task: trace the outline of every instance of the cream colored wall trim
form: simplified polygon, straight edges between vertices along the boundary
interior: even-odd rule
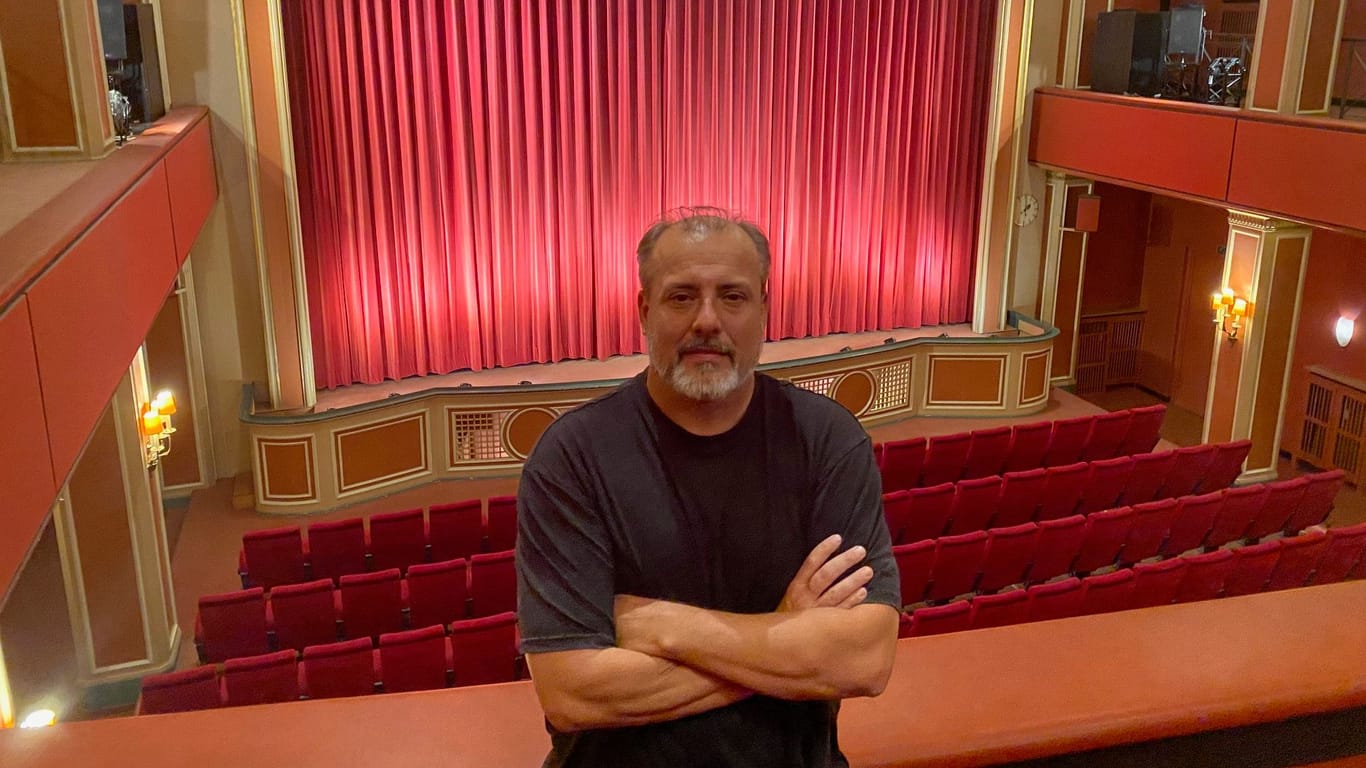
[[[15,723],[15,713],[12,692],[9,682],[6,663],[3,651],[4,641],[0,636],[0,729],[5,729],[13,727]]]
[[[1085,0],[1067,0],[1067,5],[1063,12],[1068,19],[1067,38],[1059,41],[1059,45],[1064,47],[1063,70],[1056,74],[1055,81],[1060,88],[1078,89],[1081,44],[1083,36],[1085,17]]]
[[[1312,230],[1308,230],[1306,234],[1297,281],[1293,314],[1289,333],[1290,345],[1286,358],[1285,369],[1283,373],[1279,398],[1279,405],[1272,447],[1273,459],[1279,456],[1286,411],[1288,389],[1294,367],[1294,350],[1301,313],[1304,282],[1312,244]],[[1276,468],[1274,462],[1271,468],[1274,476]]]
[[[265,243],[260,197],[261,193],[258,146],[255,130],[255,115],[249,66],[243,0],[229,0],[232,11],[235,55],[242,112],[242,142],[246,159],[253,237],[253,245],[259,292],[262,302],[262,319],[267,368],[268,390],[272,407],[278,406],[281,397],[277,344],[273,320],[273,302]]]
[[[196,297],[191,267],[188,261],[180,269],[176,294],[180,310],[180,318],[189,386],[188,401],[194,420],[195,443],[200,482],[173,486],[163,486],[163,495],[175,497],[187,495],[195,489],[212,485],[216,476],[216,465],[213,446],[213,433],[204,362]]]
[[[145,465],[142,441],[139,425],[141,399],[132,381],[139,380],[142,384],[141,391],[148,392],[145,348],[139,348],[128,376],[119,388],[123,395],[116,391],[112,404],[119,463],[123,477],[126,522],[128,526],[138,594],[139,612],[143,633],[144,655],[142,659],[94,669],[101,676],[143,666],[154,658],[152,631],[152,624],[149,618],[148,591],[149,583],[144,572],[143,564],[146,559],[146,548],[139,531],[139,521],[150,517],[153,512],[151,490]]]
[[[270,16],[270,27],[273,67],[275,76],[274,93],[279,121],[283,184],[286,196],[286,213],[291,245],[291,272],[293,280],[296,325],[304,406],[311,408],[316,404],[316,386],[311,345],[311,334],[298,195],[297,169],[295,161],[287,61],[285,57],[280,0],[267,0]]]
[[[9,93],[8,82],[3,46],[0,46],[0,113],[3,113],[3,121],[0,121],[0,146],[4,150],[0,155],[7,156],[13,154],[15,146],[15,128],[12,114],[13,110]]]
[[[1083,233],[1082,251],[1080,261],[1077,284],[1077,294],[1074,315],[1072,319],[1072,326],[1073,330],[1071,344],[1071,354],[1067,376],[1075,384],[1075,374],[1077,367],[1077,358],[1079,351],[1080,327],[1080,319],[1082,311],[1082,298],[1088,257],[1089,243],[1089,233]]]
[[[165,42],[161,6],[161,0],[141,0],[141,4],[150,5],[153,9],[154,25],[162,86],[163,108],[168,111],[172,108],[170,81]]]
[[[1275,111],[1253,107],[1254,96],[1261,76],[1261,69],[1260,65],[1265,37],[1266,3],[1262,2],[1258,4],[1258,17],[1255,32],[1248,76],[1243,108],[1252,111]]]
[[[1278,474],[1275,467],[1244,471],[1240,474],[1235,481],[1235,485],[1240,486],[1258,483],[1270,482],[1278,479]]]
[[[1300,62],[1293,104],[1295,113],[1303,115],[1326,115],[1330,109],[1337,67],[1338,55],[1341,49],[1341,40],[1347,5],[1346,0],[1309,0],[1309,9],[1306,19],[1306,30],[1299,60]],[[1332,40],[1332,48],[1323,103],[1321,107],[1311,110],[1301,110],[1299,106],[1302,99],[1309,46],[1309,30],[1312,26],[1314,11],[1317,2],[1335,2],[1339,5]]]

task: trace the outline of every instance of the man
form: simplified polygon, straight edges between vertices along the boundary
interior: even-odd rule
[[[755,373],[767,318],[768,243],[758,228],[715,209],[691,209],[652,226],[637,248],[640,272],[639,317],[648,341],[650,364],[645,372],[613,392],[561,417],[546,431],[524,469],[519,492],[518,582],[521,643],[553,736],[548,766],[842,766],[834,721],[839,698],[880,694],[890,673],[898,621],[898,579],[880,503],[880,483],[866,434],[850,414],[831,400]]]

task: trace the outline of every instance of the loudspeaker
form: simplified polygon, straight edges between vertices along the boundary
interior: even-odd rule
[[[164,115],[164,99],[155,26],[155,9],[150,4],[120,5],[119,15],[120,31],[126,46],[121,57],[115,57],[106,46],[107,67],[113,86],[128,98],[132,107],[131,123],[149,123]],[[107,29],[102,18],[102,30]]]
[[[1122,94],[1129,89],[1129,72],[1131,64],[1136,12],[1131,10],[1121,10],[1102,13],[1098,16],[1091,51],[1091,90],[1099,92]]]
[[[98,14],[101,39],[105,58],[122,60],[128,57],[124,21],[124,13],[122,0],[98,0]]]
[[[1128,83],[1130,92],[1145,96],[1159,95],[1162,88],[1164,64],[1167,51],[1170,22],[1169,12],[1135,14],[1131,59]]]
[[[1190,57],[1200,57],[1203,52],[1205,8],[1199,6],[1189,6],[1170,10],[1170,30],[1166,52],[1170,55],[1178,54]]]

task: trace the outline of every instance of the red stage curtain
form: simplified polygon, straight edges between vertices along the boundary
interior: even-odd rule
[[[660,211],[683,204],[711,204],[741,211],[767,229],[773,245],[770,339],[960,322],[969,316],[995,3],[931,0],[486,0],[284,0],[284,16],[316,380],[321,388],[485,367],[639,352],[643,347],[635,316],[634,242]]]

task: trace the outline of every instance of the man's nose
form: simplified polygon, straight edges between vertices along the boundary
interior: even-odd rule
[[[716,310],[714,298],[703,298],[699,301],[697,311],[693,319],[692,330],[701,335],[710,335],[719,329],[719,320]]]

